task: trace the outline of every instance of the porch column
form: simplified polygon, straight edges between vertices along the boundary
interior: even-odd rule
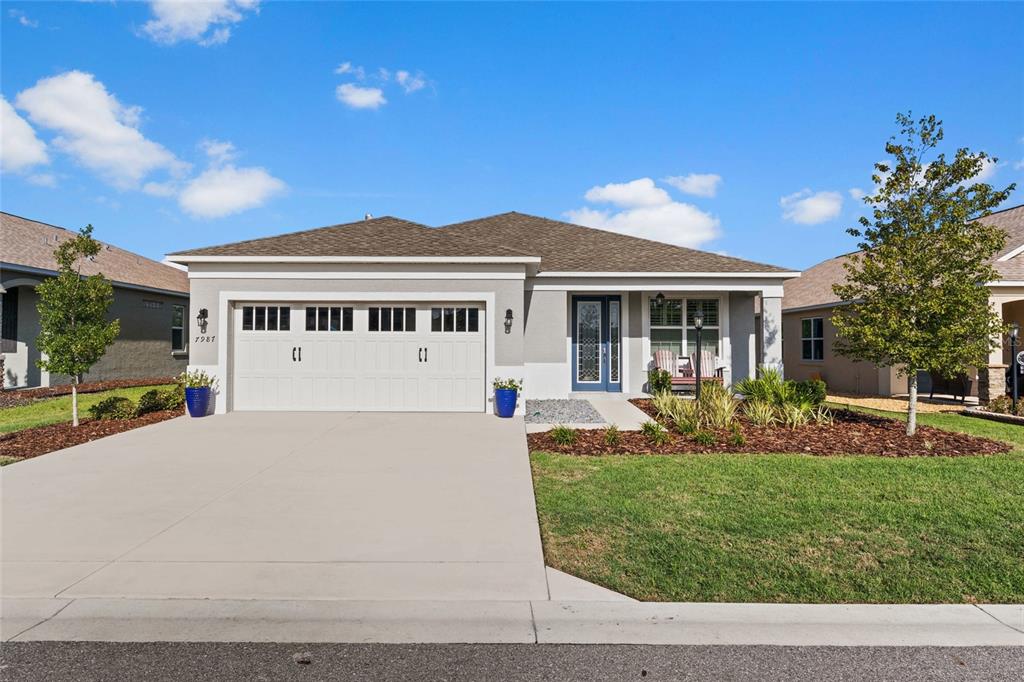
[[[756,340],[754,295],[746,292],[730,292],[729,297],[729,325],[731,352],[731,381],[735,382],[747,378],[754,378],[756,374],[756,361],[757,355]]]
[[[1004,362],[1003,337],[1001,333],[992,337],[993,348],[989,354],[987,365],[978,369],[978,395],[980,404],[986,404],[992,399],[1006,394],[1006,387],[1005,372],[1007,366]],[[1002,318],[1002,301],[990,296],[989,303],[991,310]]]
[[[761,318],[762,330],[763,361],[762,366],[776,368],[781,374],[783,370],[782,333],[782,297],[763,297]]]

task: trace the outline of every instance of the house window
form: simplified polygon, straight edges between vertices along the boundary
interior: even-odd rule
[[[431,309],[431,332],[479,332],[479,309],[471,307],[440,307]]]
[[[823,317],[801,318],[801,356],[803,360],[814,361],[823,361],[824,351]]]
[[[290,331],[290,306],[244,306],[242,310],[242,331]]]
[[[699,310],[703,313],[703,325],[701,337],[701,350],[711,352],[715,357],[719,357],[719,299],[687,299],[687,354],[696,352],[696,343],[697,339],[696,330],[693,325],[695,313]]]
[[[368,330],[372,332],[414,332],[416,328],[415,314],[416,309],[412,307],[369,307]]]
[[[0,340],[0,352],[11,353],[17,352],[18,314],[18,287],[11,287],[4,294],[0,294],[0,299],[2,307],[2,320],[0,320]],[[2,377],[0,377],[0,385],[2,385]]]
[[[353,331],[353,308],[338,306],[308,306],[305,310],[305,331]]]
[[[181,352],[185,350],[185,332],[184,328],[185,312],[185,306],[175,304],[172,308],[171,341],[172,347],[172,352]]]
[[[651,298],[649,302],[650,310],[650,328],[651,350],[652,354],[660,350],[670,350],[678,356],[683,356],[684,333],[682,313],[683,307],[683,299],[666,298],[659,302],[657,298]]]

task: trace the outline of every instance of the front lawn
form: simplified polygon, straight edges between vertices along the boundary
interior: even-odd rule
[[[949,414],[920,415],[923,424],[1009,441],[1015,452],[987,457],[815,457],[803,455],[756,455],[580,456],[535,452],[531,456],[546,559],[548,565],[643,600],[696,601],[925,603],[930,602],[1024,602],[1024,428]]]
[[[0,433],[7,433],[71,420],[72,404],[71,395],[42,399],[26,404],[0,409]],[[79,419],[85,419],[89,416],[87,411],[89,407],[109,397],[120,396],[136,401],[141,395],[154,388],[161,389],[173,388],[173,383],[163,385],[131,387],[79,395]]]

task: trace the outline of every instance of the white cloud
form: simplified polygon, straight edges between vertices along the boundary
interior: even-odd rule
[[[36,165],[47,164],[49,160],[45,143],[37,137],[30,124],[20,116],[6,99],[0,96],[0,167],[4,171],[20,172]]]
[[[365,69],[361,66],[354,65],[350,62],[347,61],[340,64],[334,71],[335,74],[340,75],[351,75],[360,80],[366,79]]]
[[[1013,166],[1015,170],[1024,170],[1024,159],[1021,160],[1016,162],[1015,162]]]
[[[405,90],[406,94],[412,93],[422,89],[426,86],[426,81],[421,74],[412,75],[407,70],[400,70],[396,72],[396,80],[401,87]]]
[[[141,180],[152,172],[163,170],[175,175],[182,175],[189,167],[161,145],[146,138],[138,129],[141,108],[122,105],[93,75],[79,71],[71,71],[53,77],[40,80],[32,87],[19,93],[15,101],[18,108],[27,112],[30,119],[37,125],[56,130],[58,135],[53,141],[54,146],[69,154],[83,165],[95,171],[116,187],[126,189],[137,187]]]
[[[691,173],[685,176],[673,176],[664,178],[663,182],[672,186],[685,193],[696,196],[707,197],[714,197],[722,180],[722,176],[715,174],[707,174]]]
[[[848,189],[848,192],[850,197],[855,200],[862,200],[867,194],[863,189],[856,187]]]
[[[154,18],[143,25],[142,32],[158,43],[173,44],[182,41],[194,41],[203,46],[222,44],[232,36],[230,26],[244,20],[246,12],[258,12],[259,0],[205,0],[198,2],[191,0],[151,0],[150,5]]]
[[[978,174],[972,178],[972,182],[984,183],[991,179],[996,173],[998,169],[998,165],[996,161],[990,158],[982,159],[982,167]]]
[[[40,25],[38,21],[30,19],[25,13],[26,12],[16,9],[10,9],[8,13],[10,17],[16,19],[20,25],[30,28],[36,28]]]
[[[207,138],[200,142],[199,146],[210,159],[212,163],[219,164],[223,164],[232,160],[238,155],[235,146],[230,142],[216,140]]]
[[[720,232],[720,221],[712,215],[690,204],[673,201],[665,190],[656,186],[651,178],[642,178],[626,183],[612,183],[591,188],[585,195],[586,199],[593,202],[612,203],[623,210],[604,210],[584,207],[564,213],[571,222],[639,237],[689,247],[696,247],[719,236]]]
[[[351,83],[347,83],[338,86],[336,89],[336,95],[337,99],[351,108],[360,109],[376,109],[387,103],[387,99],[384,97],[383,92],[380,88],[368,87],[362,87]]]
[[[623,207],[657,206],[671,203],[672,199],[664,189],[657,187],[651,178],[642,178],[624,183],[611,183],[601,186],[595,186],[586,192],[585,197],[588,201],[599,203],[610,203]]]
[[[30,184],[45,187],[53,188],[57,186],[57,179],[54,174],[46,173],[29,175],[26,179]]]
[[[167,182],[147,182],[142,187],[142,191],[148,195],[160,197],[171,197],[178,193],[178,184],[172,181]]]
[[[237,168],[230,164],[209,168],[186,185],[178,198],[180,207],[192,216],[200,218],[218,218],[258,207],[274,196],[284,191],[285,183],[274,177],[264,169],[259,167]]]
[[[780,198],[780,205],[783,209],[783,218],[801,224],[818,224],[833,219],[839,215],[842,207],[842,196],[839,192],[829,191],[821,191],[814,193],[809,188]]]

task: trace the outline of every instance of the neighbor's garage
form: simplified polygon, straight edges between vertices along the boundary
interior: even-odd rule
[[[485,407],[485,311],[482,303],[367,303],[334,301],[302,303],[246,302],[233,306],[233,410],[453,411],[483,411]]]

